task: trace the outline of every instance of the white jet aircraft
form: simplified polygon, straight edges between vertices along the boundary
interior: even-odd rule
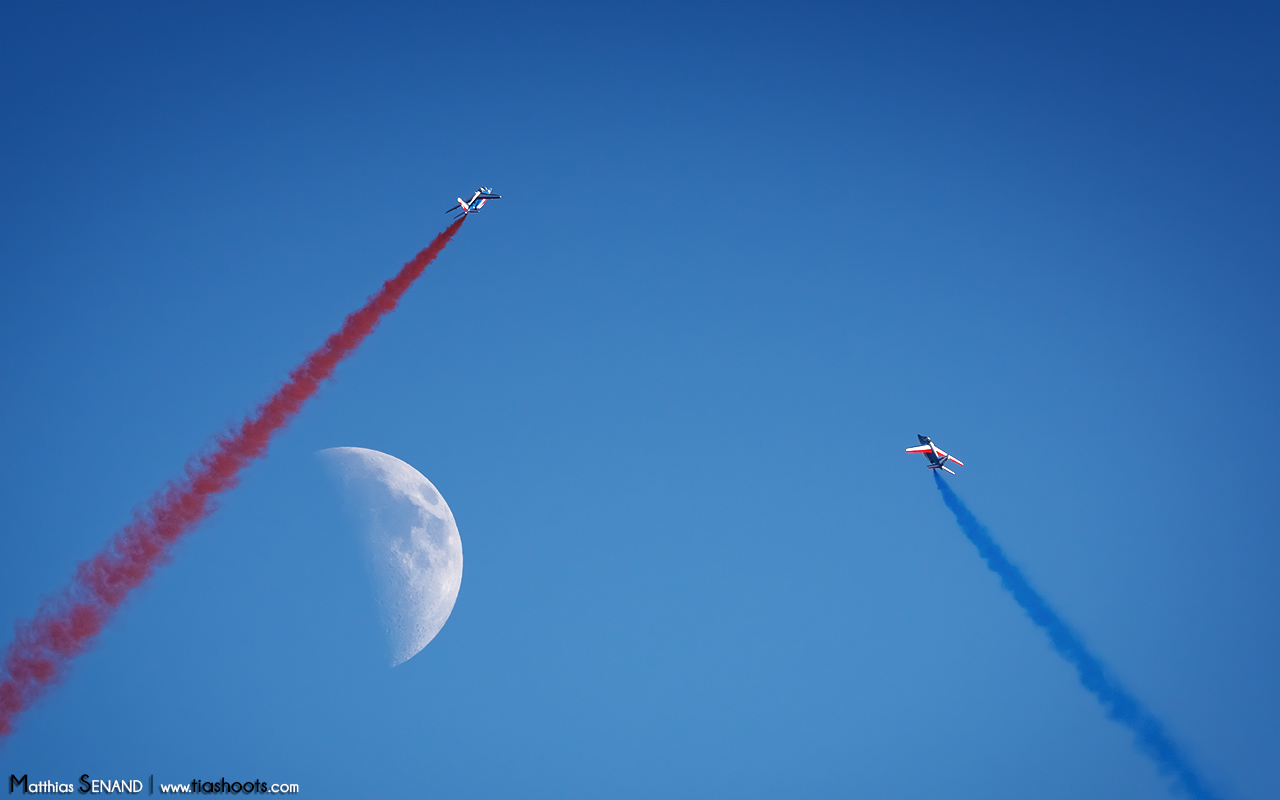
[[[458,204],[445,211],[449,213],[460,209],[460,213],[455,218],[455,220],[469,214],[478,212],[488,200],[495,199],[501,199],[500,195],[493,194],[491,187],[480,187],[473,195],[469,201],[464,201],[461,197],[457,198]]]
[[[940,469],[954,475],[954,471],[945,466],[948,461],[953,462],[958,465],[964,466],[962,462],[938,448],[927,436],[917,435],[921,445],[916,447],[908,448],[905,452],[912,453],[923,453],[930,462],[926,467],[930,469]]]

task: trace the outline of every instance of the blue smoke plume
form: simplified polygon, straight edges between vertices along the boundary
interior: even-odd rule
[[[1108,673],[1099,659],[1088,651],[1083,642],[1030,584],[1018,568],[1010,562],[1001,549],[944,480],[934,471],[935,482],[948,508],[953,512],[960,527],[992,570],[1033,622],[1047,633],[1055,650],[1076,668],[1081,682],[1101,703],[1109,717],[1132,731],[1138,747],[1154,761],[1161,772],[1174,778],[1175,786],[1197,800],[1211,800],[1214,796],[1198,773],[1191,766],[1187,758],[1165,732],[1163,725]]]

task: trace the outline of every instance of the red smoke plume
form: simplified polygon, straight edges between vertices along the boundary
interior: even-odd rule
[[[19,622],[4,658],[4,677],[0,684],[0,738],[12,732],[12,718],[30,706],[60,675],[69,659],[83,652],[127,596],[165,560],[172,545],[214,511],[213,497],[235,486],[242,468],[265,454],[272,436],[288,424],[341,360],[357,348],[459,230],[465,216],[454,222],[380,289],[363,307],[347,317],[342,327],[290,374],[288,381],[235,430],[217,439],[213,451],[189,461],[183,476],[158,493],[98,555],[80,564],[71,583],[58,595],[44,601],[32,620]]]

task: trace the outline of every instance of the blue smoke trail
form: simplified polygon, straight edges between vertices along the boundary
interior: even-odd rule
[[[1110,718],[1130,729],[1139,748],[1153,759],[1162,774],[1172,774],[1178,787],[1197,800],[1210,800],[1214,797],[1203,780],[1190,765],[1187,758],[1165,732],[1162,724],[1107,672],[1100,660],[1089,652],[1082,641],[1031,585],[1018,568],[1010,562],[1001,548],[935,470],[933,475],[947,507],[951,510],[964,533],[1032,621],[1047,633],[1055,650],[1076,668],[1082,685],[1096,696]]]

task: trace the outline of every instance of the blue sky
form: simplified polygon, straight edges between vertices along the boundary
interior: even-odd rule
[[[1280,794],[1279,502],[1267,451],[1276,425],[1280,192],[1280,21],[1274,4],[764,5],[10,4],[0,6],[1,434],[9,455],[0,467],[0,617],[25,618],[201,448],[273,390],[295,364],[446,224],[453,197],[485,183],[505,196],[470,221],[399,307],[116,620],[0,748],[0,775],[297,781],[307,796],[598,797],[1166,797],[1166,786],[1002,590],[944,508],[920,457],[901,453],[925,432],[967,463],[951,484],[1033,583],[1230,797]],[[466,562],[457,608],[439,636],[411,662],[387,671],[354,538],[313,452],[338,445],[377,448],[413,464],[441,490],[459,522]]]

